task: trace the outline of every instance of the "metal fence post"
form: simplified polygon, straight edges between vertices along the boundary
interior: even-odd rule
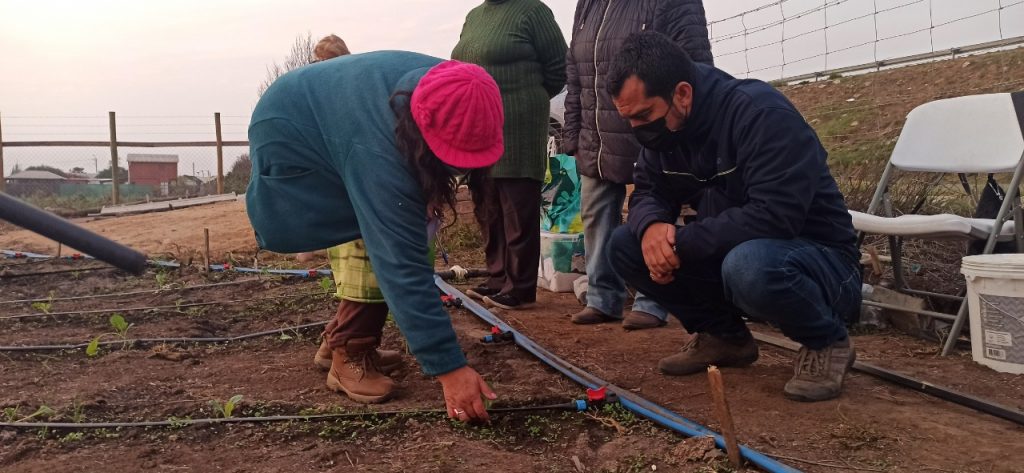
[[[217,175],[216,188],[217,194],[224,194],[224,178],[223,155],[222,126],[221,128],[221,114],[217,111],[215,114],[216,144],[217,160]]]
[[[2,123],[0,123],[0,192],[3,192],[5,189],[5,174],[4,161],[3,150],[2,127]]]
[[[111,165],[112,189],[112,204],[116,205],[120,203],[119,189],[118,154],[116,131],[116,121],[115,112],[109,111],[109,118],[110,147],[111,155]]]

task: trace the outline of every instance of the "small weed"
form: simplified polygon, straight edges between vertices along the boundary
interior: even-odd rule
[[[211,400],[210,403],[215,412],[223,418],[231,418],[235,409],[242,400],[244,396],[240,395],[234,395],[228,400],[222,403],[216,400]]]
[[[84,432],[71,432],[62,437],[58,440],[61,444],[80,441],[84,439]]]
[[[616,470],[623,473],[639,473],[651,470],[649,466],[651,463],[644,454],[639,454],[637,455],[631,455],[621,460],[620,467]]]
[[[45,405],[41,405],[34,413],[18,420],[15,422],[22,422],[30,420],[37,418],[48,419],[56,414],[56,411],[49,407]]]
[[[161,270],[155,273],[155,280],[157,289],[163,289],[167,284],[169,276],[165,271]]]
[[[560,429],[558,425],[553,423],[547,417],[532,415],[526,418],[525,425],[527,434],[532,438],[551,443],[557,441],[560,433]]]
[[[84,411],[84,407],[80,400],[74,399],[72,406],[72,421],[75,423],[81,423],[85,420]]]
[[[602,414],[611,418],[625,427],[629,427],[638,422],[638,419],[635,414],[624,407],[620,404],[616,403],[609,403],[602,406],[600,410]]]
[[[12,423],[16,421],[19,417],[19,408],[15,406],[16,407],[8,407],[3,409],[3,416],[6,423]]]
[[[171,428],[178,429],[188,427],[191,423],[191,418],[189,417],[180,418],[178,417],[172,416],[167,419],[171,424]]]

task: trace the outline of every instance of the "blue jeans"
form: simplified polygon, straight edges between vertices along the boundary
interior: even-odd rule
[[[844,323],[857,315],[861,303],[861,273],[859,262],[835,249],[803,239],[786,240],[764,239],[748,241],[732,249],[723,260],[686,264],[674,273],[674,281],[664,286],[653,282],[643,258],[640,241],[628,228],[620,228],[613,234],[607,249],[613,267],[627,282],[643,291],[677,317],[688,331],[730,336],[747,333],[742,316],[776,324],[786,336],[811,349],[822,349],[848,336]]]
[[[586,272],[588,277],[587,306],[596,309],[604,314],[621,319],[626,298],[625,282],[612,270],[604,250],[613,231],[622,226],[622,212],[626,189],[625,185],[581,175],[581,215],[584,228],[584,243],[586,255]],[[639,291],[636,295],[632,310],[648,313],[662,320],[668,317],[666,310]]]

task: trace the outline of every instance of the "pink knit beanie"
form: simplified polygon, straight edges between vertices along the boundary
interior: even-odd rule
[[[419,82],[412,94],[411,107],[414,120],[431,150],[446,164],[463,169],[481,168],[495,164],[504,152],[503,132],[504,116],[502,100],[498,86],[490,75],[482,68],[476,65],[449,60],[430,69]]]

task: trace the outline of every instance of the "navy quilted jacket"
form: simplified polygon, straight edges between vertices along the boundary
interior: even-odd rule
[[[827,154],[815,132],[783,94],[762,81],[736,79],[715,68],[697,64],[692,113],[681,132],[685,135],[677,148],[669,153],[644,149],[636,166],[635,189],[630,198],[628,224],[635,235],[640,236],[655,222],[674,223],[684,203],[697,210],[696,221],[677,228],[676,243],[680,258],[685,262],[719,260],[740,243],[756,239],[805,239],[840,250],[853,261],[859,259],[854,228],[843,197],[827,165]]]

